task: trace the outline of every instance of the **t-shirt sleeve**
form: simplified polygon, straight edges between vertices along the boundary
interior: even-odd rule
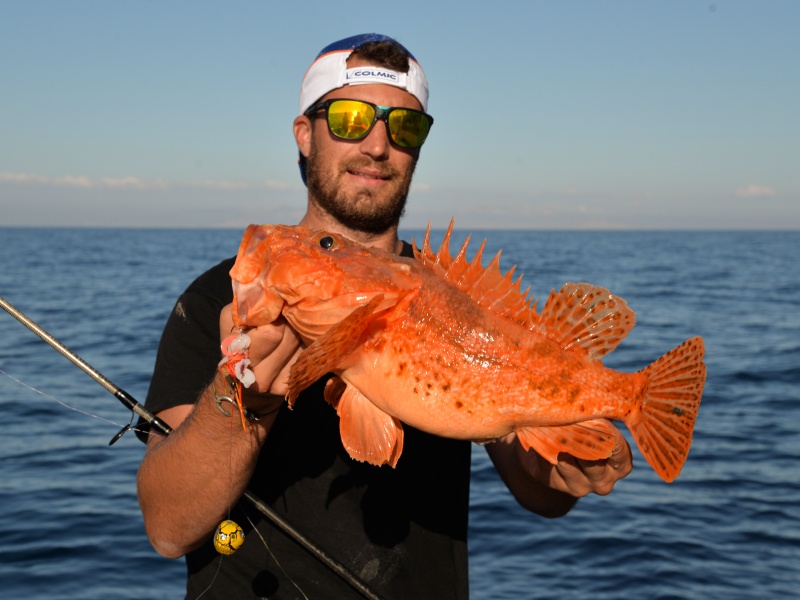
[[[144,407],[154,414],[179,405],[194,404],[202,392],[211,383],[221,357],[219,337],[219,317],[221,309],[232,300],[231,282],[228,273],[231,261],[224,261],[199,278],[180,296],[168,318],[158,347],[154,369]]]

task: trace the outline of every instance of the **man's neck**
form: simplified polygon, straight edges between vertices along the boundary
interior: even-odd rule
[[[398,241],[397,226],[392,227],[386,231],[376,234],[351,229],[345,226],[325,212],[310,204],[299,224],[313,230],[324,230],[342,235],[355,242],[367,247],[380,249],[392,253],[399,254],[402,248],[402,242]]]

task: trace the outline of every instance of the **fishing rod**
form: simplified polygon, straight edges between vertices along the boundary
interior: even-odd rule
[[[3,298],[0,296],[0,306],[7,312],[58,352],[88,375],[118,399],[127,408],[139,416],[165,436],[169,435],[173,430],[170,426],[147,409],[129,394],[117,386],[75,353]],[[297,529],[248,489],[242,495],[275,526],[291,539],[297,543],[367,599],[373,600],[383,599],[344,565],[331,556],[322,548]],[[133,417],[130,423],[122,428],[110,441],[108,445],[112,445],[117,441],[129,430],[133,428]]]

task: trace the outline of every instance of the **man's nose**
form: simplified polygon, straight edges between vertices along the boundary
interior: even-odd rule
[[[360,146],[361,152],[370,156],[375,160],[388,158],[391,144],[389,139],[387,123],[380,118],[375,124],[369,133],[361,142]]]

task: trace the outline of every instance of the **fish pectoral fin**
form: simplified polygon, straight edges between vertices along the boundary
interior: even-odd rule
[[[326,383],[323,394],[325,400],[338,412],[338,407],[339,401],[347,386],[347,385],[339,376],[332,376]]]
[[[341,367],[348,357],[359,345],[361,336],[367,328],[374,312],[376,311],[383,299],[383,294],[378,294],[366,304],[355,309],[344,319],[331,327],[304,350],[290,369],[287,398],[290,409],[300,393],[324,375]]]
[[[378,408],[365,396],[353,386],[348,384],[338,400],[337,409],[340,419],[340,431],[342,442],[349,455],[356,460],[378,466],[387,464],[394,468],[402,452],[404,437],[404,432],[401,422]]]
[[[598,460],[608,458],[611,454],[615,445],[614,427],[607,419],[596,419],[568,425],[543,427],[526,427],[518,428],[515,432],[523,447],[527,450],[533,449],[550,463],[556,464],[558,460],[558,454],[563,452],[584,460]]]
[[[335,408],[340,418],[340,433],[344,447],[353,459],[379,466],[386,464],[395,467],[403,448],[404,432],[401,422],[379,409],[355,387],[346,383],[339,376],[333,376],[326,383],[324,390],[324,399]]]
[[[605,288],[585,283],[566,283],[558,293],[552,291],[542,311],[535,329],[560,343],[565,350],[584,350],[592,360],[598,360],[613,351],[632,329],[635,323],[635,314],[623,299],[613,295]]]
[[[388,465],[393,468],[403,451],[403,425],[399,420],[384,412],[353,386],[348,384],[337,403],[336,411],[339,415],[339,429],[345,449],[351,458],[377,466]]]

